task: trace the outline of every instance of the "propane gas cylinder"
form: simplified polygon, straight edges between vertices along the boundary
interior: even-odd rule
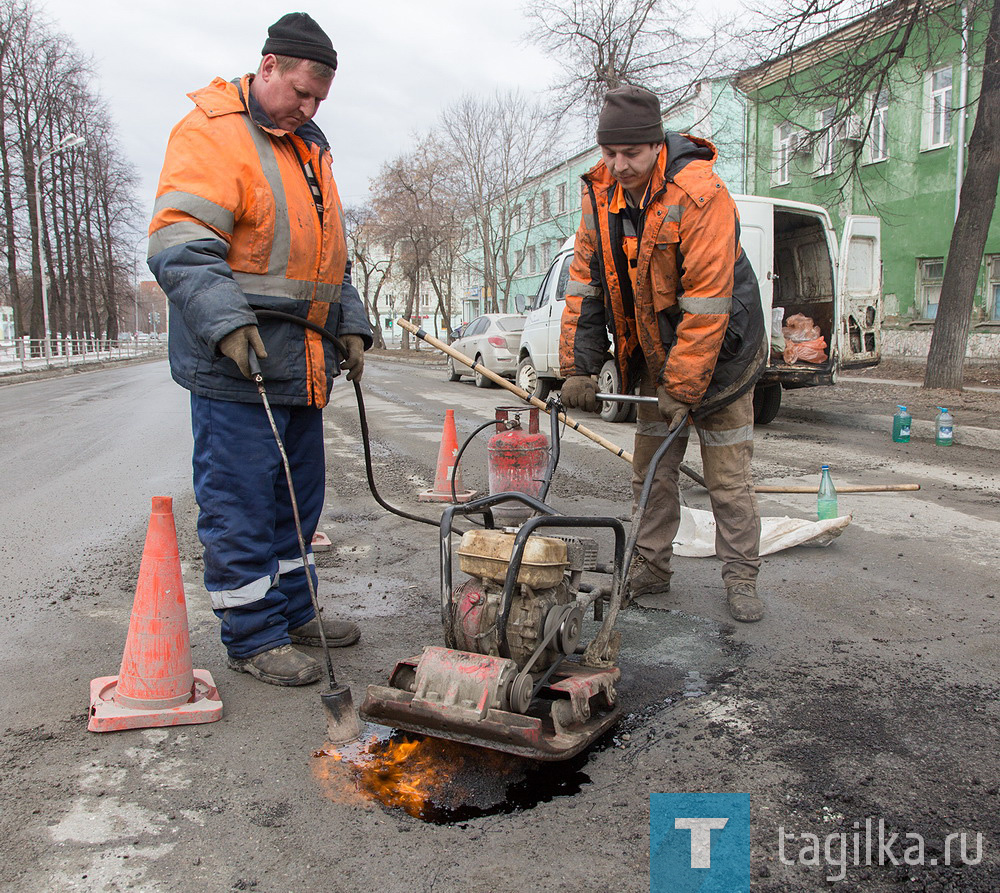
[[[539,432],[539,410],[535,407],[496,407],[496,431],[488,441],[489,494],[514,491],[536,497],[540,495],[549,458],[549,444],[547,436]],[[523,418],[528,415],[528,428],[524,429]]]

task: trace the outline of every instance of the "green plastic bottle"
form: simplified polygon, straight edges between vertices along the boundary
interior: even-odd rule
[[[818,491],[817,510],[819,520],[826,520],[838,517],[837,496],[828,465],[821,465],[821,479]]]
[[[892,441],[899,443],[906,443],[910,442],[912,417],[908,412],[906,406],[898,405],[897,411],[893,418],[893,424]]]
[[[941,407],[937,407],[940,411],[936,424],[936,435],[935,442],[937,445],[948,446],[952,445],[953,441],[954,427],[954,420],[947,408]]]

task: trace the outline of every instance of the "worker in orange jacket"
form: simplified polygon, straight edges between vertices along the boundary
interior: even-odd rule
[[[658,404],[639,404],[633,462],[633,489],[636,502],[652,457],[668,433],[690,417],[698,432],[706,479],[717,526],[716,550],[723,563],[722,574],[732,618],[750,623],[763,617],[763,604],[757,593],[760,523],[750,471],[753,443],[752,389],[766,362],[765,330],[757,280],[739,241],[739,219],[735,204],[713,167],[717,152],[709,141],[677,133],[664,133],[658,98],[642,88],[627,85],[607,93],[596,132],[603,159],[583,177],[585,192],[563,315],[560,345],[563,402],[569,407],[596,410],[597,379],[613,333],[616,363],[625,394],[638,385],[640,395],[656,396]],[[673,541],[681,517],[677,475],[688,442],[686,429],[661,459],[640,528],[625,598],[669,592]]]
[[[303,563],[278,447],[249,369],[249,351],[258,356],[273,412],[291,466],[305,543],[312,542],[324,500],[325,472],[322,411],[343,361],[351,381],[362,376],[364,352],[373,340],[360,295],[351,284],[343,211],[332,172],[329,144],[312,117],[328,94],[338,62],[331,40],[307,13],[289,13],[270,26],[257,72],[229,82],[219,79],[189,95],[196,107],[171,131],[149,232],[149,266],[170,300],[169,354],[172,377],[191,392],[195,493],[200,510],[197,529],[204,548],[205,578],[232,668],[276,685],[302,685],[320,678],[321,663],[292,644],[318,645],[321,637],[305,574],[316,576],[311,553]],[[282,311],[326,329],[343,343],[348,354],[342,358],[327,338],[298,324],[255,317],[258,309]],[[323,619],[323,630],[330,645],[351,645],[361,633],[353,621]]]

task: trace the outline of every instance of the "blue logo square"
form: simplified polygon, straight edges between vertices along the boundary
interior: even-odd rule
[[[651,793],[650,799],[650,893],[747,893],[750,889],[750,851],[751,839],[749,794],[684,793]]]

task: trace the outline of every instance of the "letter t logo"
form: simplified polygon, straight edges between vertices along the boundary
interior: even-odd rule
[[[691,831],[691,868],[711,868],[711,830],[725,828],[729,818],[686,818],[676,817],[674,824],[675,829]]]

